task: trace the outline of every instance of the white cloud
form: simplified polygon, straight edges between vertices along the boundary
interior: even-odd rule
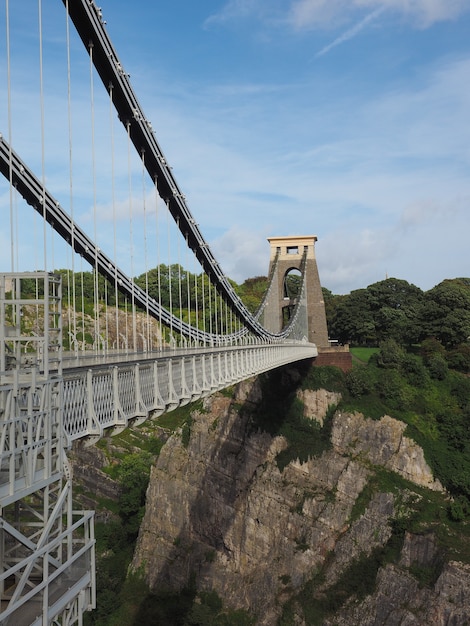
[[[258,18],[266,17],[272,13],[275,3],[273,0],[266,2],[266,0],[229,0],[222,8],[219,12],[210,15],[206,20],[204,25],[209,26],[215,23],[224,23],[236,19],[248,18],[249,17],[254,16]]]
[[[398,214],[393,215],[385,227],[371,226],[364,229],[363,222],[352,219],[342,227],[337,225],[324,236],[320,237],[316,247],[321,283],[334,293],[347,293],[354,289],[365,287],[388,276],[403,279],[426,290],[431,288],[446,278],[468,275],[468,210],[470,195],[441,199],[423,199],[418,196]]]
[[[233,226],[220,237],[211,242],[211,248],[220,262],[225,274],[232,279],[239,283],[243,282],[247,277],[251,277],[259,275],[264,276],[268,275],[269,265],[269,246],[267,242],[267,235],[262,232],[244,229],[238,226]]]
[[[288,15],[288,23],[296,29],[315,28],[322,28],[331,26],[343,22],[348,12],[348,7],[350,8],[353,3],[343,0],[296,0],[291,5]]]
[[[296,29],[324,28],[339,25],[349,19],[353,19],[359,11],[367,10],[375,12],[381,12],[387,10],[396,14],[400,17],[408,20],[414,25],[420,27],[428,27],[437,22],[456,18],[470,9],[468,0],[296,0],[291,5],[288,19],[289,23]]]
[[[296,30],[334,28],[359,19],[359,26],[365,18],[369,22],[368,16],[362,18],[360,14],[367,10],[369,14],[376,15],[386,10],[409,22],[415,27],[426,28],[438,22],[455,19],[470,9],[468,0],[276,0],[229,0],[220,10],[207,18],[205,25],[228,22],[235,20],[252,18],[275,24],[286,24]],[[354,26],[349,30],[354,30],[358,26]]]
[[[386,8],[412,20],[416,24],[421,27],[427,27],[437,22],[455,19],[460,15],[469,10],[469,6],[467,0],[355,0],[354,4],[360,7],[381,7]]]
[[[465,211],[465,207],[463,202],[459,200],[449,199],[445,202],[440,201],[434,198],[421,198],[406,206],[402,212],[400,219],[400,226],[404,232],[409,230],[418,228],[432,221],[443,221],[456,218],[461,210]],[[466,205],[468,206],[470,198],[467,198]]]
[[[266,236],[311,232],[320,236],[317,248],[322,283],[336,293],[343,293],[393,275],[430,289],[441,278],[465,274],[465,226],[470,188],[466,172],[470,161],[470,130],[468,126],[470,60],[439,61],[412,83],[402,82],[367,99],[357,99],[355,92],[338,99],[328,96],[323,103],[319,101],[312,116],[310,103],[302,98],[302,92],[309,93],[310,85],[298,85],[276,93],[280,111],[295,110],[294,116],[280,116],[279,112],[264,106],[263,89],[252,90],[256,95],[247,106],[243,97],[237,99],[237,87],[220,92],[213,109],[193,111],[194,97],[188,93],[188,112],[174,108],[163,126],[179,130],[175,136],[164,137],[164,145],[170,145],[175,158],[170,158],[190,200],[190,206],[225,273],[239,283],[249,276],[267,273],[269,251]],[[450,264],[450,254],[432,255],[437,233],[442,233],[444,245],[461,252],[461,257]],[[451,232],[454,219],[460,226],[452,245]],[[258,106],[265,119],[259,121]]]
[[[154,68],[142,68],[141,86],[135,91],[152,105],[145,107],[193,214],[226,274],[238,282],[268,272],[269,252],[266,236],[311,233],[318,235],[317,255],[322,283],[336,293],[344,293],[392,275],[429,288],[445,277],[469,274],[469,207],[470,128],[468,124],[470,60],[450,47],[444,53],[392,75],[392,82],[369,85],[361,72],[346,74],[341,69],[326,76],[317,73],[318,63],[308,75],[292,65],[291,74],[271,73],[265,84],[249,75],[231,83],[229,74],[215,86],[189,75],[175,75],[165,81],[165,90],[153,78]],[[223,19],[254,16],[261,20],[278,14],[282,6],[292,28],[341,27],[344,32],[323,49],[323,53],[364,31],[383,11],[382,19],[394,14],[417,26],[457,16],[470,3],[393,0],[335,0],[293,3],[289,0],[241,0],[226,4]],[[113,209],[110,199],[111,180],[109,159],[105,158],[109,139],[104,141],[103,154],[97,149],[97,179],[99,244],[112,257],[113,229],[102,222],[116,213],[122,220],[119,250],[123,264],[130,247],[128,208],[129,179],[126,136],[116,150],[116,201]],[[46,173],[52,190],[66,207],[69,195],[67,167],[69,159],[62,140],[67,133],[66,108],[54,101],[47,118],[64,129],[58,150],[49,131],[47,146],[58,162],[58,170],[48,165]],[[75,218],[90,219],[90,151],[74,147]],[[27,96],[15,95],[15,120],[21,121],[21,129],[14,128],[21,155],[34,158],[40,146],[28,129],[33,123]],[[141,163],[132,161],[133,226],[137,269],[138,237],[142,220]],[[99,129],[103,134],[109,125],[108,99],[96,108],[96,115],[104,120]],[[85,122],[74,134],[85,142],[90,133]],[[3,245],[4,265],[8,266],[8,245]],[[390,58],[400,53],[393,45],[389,50]],[[389,79],[386,70],[380,79]]]
[[[348,293],[351,289],[351,285],[363,287],[386,278],[387,270],[387,265],[394,250],[395,242],[387,230],[361,229],[343,229],[319,239],[316,248],[321,284],[335,293]]]

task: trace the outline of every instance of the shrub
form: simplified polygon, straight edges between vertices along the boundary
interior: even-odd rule
[[[452,501],[449,506],[449,516],[451,520],[455,521],[460,522],[466,519],[470,512],[470,502],[464,497],[462,496]]]
[[[427,366],[431,357],[437,354],[443,356],[445,355],[445,349],[441,342],[434,338],[428,338],[421,343],[420,353],[423,359],[424,364]]]
[[[189,416],[182,426],[182,432],[181,439],[184,447],[187,448],[189,444],[191,434],[192,418],[193,417]]]
[[[119,500],[119,509],[124,527],[131,538],[137,535],[144,512],[146,491],[148,484],[152,459],[152,454],[145,452],[138,454],[133,454],[125,456],[122,460],[118,468],[118,478],[122,486],[122,490]]]
[[[470,343],[468,342],[459,345],[449,353],[447,358],[449,366],[454,369],[460,372],[466,373],[470,373]]]
[[[429,375],[428,371],[419,358],[411,354],[406,354],[402,360],[401,365],[401,369],[405,378],[410,385],[421,388],[425,387],[429,382]]]
[[[374,383],[370,371],[367,367],[359,366],[361,367],[356,367],[349,371],[346,376],[346,386],[349,392],[352,397],[359,397],[363,395],[371,393],[374,387]]]
[[[398,371],[393,370],[391,371],[381,372],[378,380],[376,384],[376,392],[381,398],[396,408],[402,405],[403,388],[404,384]]]
[[[438,380],[443,380],[446,378],[448,370],[448,365],[446,360],[444,356],[437,353],[430,356],[428,362],[428,369],[430,374],[433,379]]]
[[[463,377],[458,375],[456,377],[455,374],[452,378],[452,382],[451,391],[453,397],[457,402],[460,408],[466,411],[470,411],[470,378]]]
[[[405,355],[403,348],[401,348],[395,340],[390,339],[381,343],[379,352],[377,356],[377,366],[388,369],[398,369],[400,366]]]
[[[311,367],[304,380],[302,386],[303,389],[309,389],[313,390],[324,389],[330,391],[336,391],[340,392],[344,390],[345,382],[345,375],[340,368],[333,366],[323,366],[319,367]]]

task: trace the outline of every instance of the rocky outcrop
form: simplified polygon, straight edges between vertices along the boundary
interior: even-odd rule
[[[304,416],[310,419],[314,419],[322,425],[330,407],[337,404],[341,398],[341,394],[337,392],[333,392],[322,389],[316,390],[304,389],[306,390],[298,390],[296,396],[303,402],[304,408]]]
[[[376,591],[359,604],[346,606],[331,619],[325,621],[323,626],[349,626],[353,625],[368,626],[388,625],[407,626],[467,626],[470,622],[470,566],[454,562],[444,564],[441,574],[433,587],[422,587],[416,578],[404,569],[390,564],[378,571]],[[299,626],[304,622],[300,621]]]
[[[114,500],[118,499],[120,492],[119,484],[103,471],[103,467],[108,466],[108,461],[103,451],[94,446],[86,446],[79,441],[74,443],[72,450],[68,455],[68,459],[71,465],[74,481],[81,486],[81,490],[74,493],[75,499],[80,502],[83,507],[92,509],[96,508],[96,503],[98,499],[103,498]],[[103,513],[98,511],[95,519],[109,518],[109,512]]]
[[[435,490],[443,490],[442,486],[439,481],[435,480],[429,467],[425,460],[422,449],[412,440],[404,435],[406,424],[388,416],[384,416],[378,421],[366,419],[359,413],[344,413],[336,415],[332,435],[332,441],[338,453],[365,457],[370,463],[383,466],[398,473],[411,482]]]
[[[214,589],[229,607],[246,609],[257,616],[257,624],[267,626],[276,624],[282,605],[305,585],[315,572],[322,570],[324,574],[319,591],[335,583],[348,565],[386,543],[392,532],[389,520],[395,515],[397,504],[392,493],[375,492],[359,511],[354,509],[377,464],[397,472],[410,480],[433,489],[439,489],[419,448],[404,436],[404,424],[386,416],[376,423],[358,414],[337,413],[333,419],[332,449],[305,462],[292,461],[281,472],[276,463],[276,455],[288,445],[284,438],[257,431],[251,427],[250,408],[261,400],[261,391],[257,379],[239,385],[234,399],[217,394],[205,400],[202,411],[193,414],[189,442],[186,448],[180,435],[170,436],[153,468],[147,494],[146,512],[140,531],[132,568],[141,568],[151,589],[180,589],[195,575],[199,589]],[[384,567],[379,573],[377,594],[362,603],[371,621],[361,621],[359,608],[346,606],[335,624],[449,624],[463,626],[464,604],[468,598],[470,579],[466,568],[450,564],[443,570],[433,590],[423,590],[417,605],[411,600],[419,591],[419,584],[408,571],[412,563],[435,563],[436,550],[411,537],[403,550],[401,565]],[[454,600],[452,621],[410,621],[427,602],[428,615],[434,605],[447,616],[443,595]],[[309,406],[307,413],[314,418],[312,407],[324,406],[324,395],[304,394]],[[404,598],[403,611],[398,610],[397,600],[402,592]],[[299,610],[298,625],[305,623]]]

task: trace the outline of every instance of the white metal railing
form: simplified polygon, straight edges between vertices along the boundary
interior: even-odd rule
[[[153,359],[143,354],[141,362],[103,364],[69,370],[64,369],[62,402],[64,431],[69,442],[84,437],[100,438],[107,428],[123,429],[133,420],[143,421],[151,414],[158,415],[250,377],[292,362],[317,356],[316,346],[308,343],[293,342],[287,343],[254,345],[212,349],[208,351],[176,351]]]

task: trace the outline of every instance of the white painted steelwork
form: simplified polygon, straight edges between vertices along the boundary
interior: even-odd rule
[[[63,371],[63,394],[64,430],[69,441],[84,437],[100,438],[107,428],[124,429],[133,420],[143,421],[151,415],[156,416],[248,378],[292,362],[317,357],[317,348],[312,344],[297,342],[285,343],[252,345],[212,349],[200,348],[198,352],[186,350],[176,351],[151,359],[146,354],[141,362],[131,363],[117,363]]]
[[[60,278],[47,273],[0,275],[0,342],[1,346],[0,399],[0,624],[13,626],[34,624],[44,626],[55,622],[63,625],[81,623],[83,611],[95,607],[95,569],[93,512],[74,511],[72,503],[72,478],[65,452],[66,440],[63,428],[63,380],[61,374],[61,321]],[[28,306],[34,314],[35,330],[27,329],[24,316]]]

